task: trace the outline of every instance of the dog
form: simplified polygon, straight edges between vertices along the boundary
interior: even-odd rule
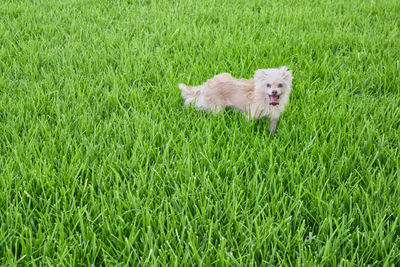
[[[291,91],[292,79],[292,71],[286,66],[278,68],[264,69],[255,70],[254,78],[249,80],[243,79],[235,79],[228,73],[219,74],[208,80],[204,84],[197,86],[188,86],[184,84],[177,84],[185,101],[185,106],[193,106],[196,108],[218,113],[225,107],[233,107],[248,115],[248,119],[256,119],[264,117],[271,119],[269,129],[274,134],[276,130],[280,115],[288,103]]]

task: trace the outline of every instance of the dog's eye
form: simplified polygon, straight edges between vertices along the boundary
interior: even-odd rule
[[[267,83],[269,84],[265,85],[269,88],[271,87],[271,84]]]
[[[282,88],[283,86],[282,82],[281,84],[280,82],[278,85],[278,88]]]

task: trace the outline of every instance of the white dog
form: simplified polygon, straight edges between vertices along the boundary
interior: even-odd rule
[[[280,115],[283,111],[288,102],[291,90],[292,76],[292,72],[285,66],[280,68],[266,69],[260,69],[255,72],[254,79],[247,80],[243,79],[237,80],[227,73],[220,74],[215,76],[199,86],[188,86],[179,83],[179,87],[185,100],[185,106],[193,104],[198,108],[210,111],[220,112],[222,108],[227,106],[234,107],[243,112],[247,113],[250,119],[255,119],[263,117],[271,118],[270,126],[269,128],[271,132],[275,132]]]

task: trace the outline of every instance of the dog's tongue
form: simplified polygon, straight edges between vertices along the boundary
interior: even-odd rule
[[[279,98],[278,96],[270,95],[269,98],[270,101],[269,102],[270,105],[279,105]]]

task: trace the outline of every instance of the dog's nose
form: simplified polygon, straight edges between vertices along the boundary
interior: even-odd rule
[[[278,93],[277,90],[273,90],[272,93],[274,95],[276,95]]]

